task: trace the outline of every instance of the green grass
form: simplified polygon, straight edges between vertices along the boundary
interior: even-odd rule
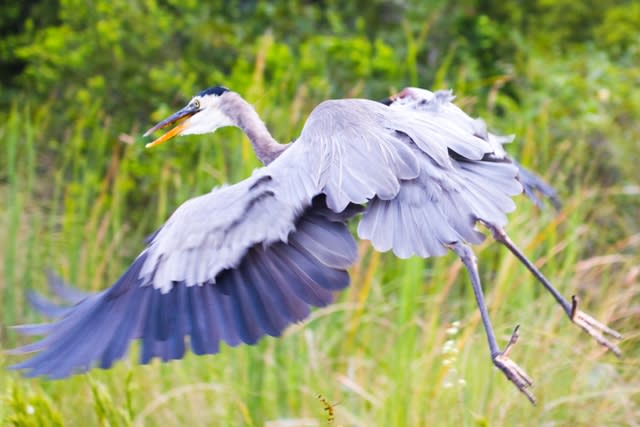
[[[543,73],[568,64],[529,62],[521,66],[531,86],[528,98],[516,105],[494,85],[488,102],[473,97],[474,91],[493,82],[467,82],[462,72],[457,80],[447,81],[443,70],[438,85],[465,88],[458,95],[458,104],[487,118],[494,128],[520,136],[512,149],[523,163],[541,171],[562,193],[565,205],[561,212],[535,209],[524,197],[517,198],[518,210],[510,216],[509,234],[565,295],[578,294],[586,310],[624,333],[623,359],[616,359],[570,323],[559,308],[509,252],[490,240],[476,248],[493,323],[502,346],[516,324],[521,324],[521,338],[511,356],[533,377],[539,405],[534,407],[492,366],[468,279],[460,262],[453,255],[427,260],[398,260],[389,254],[376,254],[366,241],[359,244],[360,262],[352,268],[352,285],[328,308],[316,310],[305,323],[290,327],[281,339],[266,338],[254,347],[223,348],[220,355],[204,357],[189,355],[181,362],[137,366],[135,354],[109,371],[96,370],[61,381],[26,379],[3,368],[20,359],[0,353],[0,425],[109,425],[179,426],[184,425],[318,426],[329,424],[325,399],[334,412],[336,426],[632,425],[640,423],[639,266],[640,227],[637,218],[640,188],[634,163],[637,158],[638,123],[620,127],[616,113],[639,118],[640,106],[616,92],[605,104],[594,103],[593,95],[604,80],[610,89],[623,89],[627,75],[606,69],[595,79],[564,70],[574,81],[548,81]],[[224,131],[214,136],[192,137],[158,150],[145,151],[138,139],[129,144],[113,138],[123,129],[115,129],[98,107],[76,121],[62,141],[51,140],[45,132],[54,103],[43,105],[15,108],[1,115],[0,139],[3,148],[1,198],[6,201],[0,214],[1,342],[4,349],[25,342],[9,330],[8,325],[39,320],[24,301],[27,289],[46,291],[44,268],[50,267],[84,289],[98,290],[114,280],[141,248],[143,236],[161,223],[180,202],[223,181],[241,179],[257,164],[239,131]],[[278,135],[294,136],[310,107],[319,101],[302,92],[294,102],[271,105],[264,98],[256,103]],[[185,149],[186,143],[199,145],[190,165],[175,164],[171,154]],[[142,197],[145,209],[130,210],[131,200]],[[491,113],[499,106],[506,112],[500,117]],[[603,134],[608,146],[593,142]],[[282,117],[296,117],[292,126]]]

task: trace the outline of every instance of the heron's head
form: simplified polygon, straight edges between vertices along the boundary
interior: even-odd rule
[[[144,136],[147,136],[159,129],[175,124],[178,124],[175,127],[152,142],[147,144],[146,147],[150,147],[158,145],[178,135],[201,134],[214,132],[219,128],[233,125],[232,121],[221,107],[225,100],[225,95],[231,93],[227,88],[220,86],[216,86],[202,91],[192,98],[186,106],[160,122],[145,132]]]

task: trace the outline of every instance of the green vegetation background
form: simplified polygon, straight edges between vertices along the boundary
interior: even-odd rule
[[[640,173],[640,3],[633,1],[587,2],[541,0],[522,2],[384,0],[347,2],[294,0],[271,3],[250,1],[140,0],[35,0],[0,4],[0,201],[0,348],[8,349],[22,342],[8,325],[41,320],[24,300],[29,288],[46,292],[45,268],[49,267],[83,289],[98,290],[113,282],[142,247],[142,240],[183,201],[221,183],[239,181],[258,165],[244,136],[228,128],[213,136],[190,137],[147,151],[140,134],[154,122],[184,104],[198,90],[221,82],[244,95],[259,111],[278,140],[287,141],[296,136],[314,105],[329,97],[382,98],[408,85],[455,90],[458,104],[473,115],[484,117],[494,131],[518,135],[509,149],[524,165],[537,171],[558,189],[565,203],[561,211],[539,210],[521,196],[508,228],[514,240],[529,254],[565,295],[578,294],[589,311],[625,334],[624,359],[616,360],[575,327],[510,254],[490,240],[477,249],[492,316],[500,341],[505,343],[514,325],[521,324],[521,340],[511,355],[534,379],[538,406],[533,407],[492,367],[467,276],[454,256],[399,261],[389,254],[375,254],[366,241],[360,244],[361,261],[352,268],[353,285],[330,308],[315,311],[306,323],[291,327],[281,339],[265,338],[256,347],[224,348],[220,355],[139,367],[133,356],[109,371],[94,371],[62,381],[24,379],[4,368],[20,359],[0,352],[0,424],[22,426],[148,425],[351,426],[472,426],[476,425],[627,426],[640,425],[640,255]]]

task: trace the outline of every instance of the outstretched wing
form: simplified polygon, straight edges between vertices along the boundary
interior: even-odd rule
[[[518,170],[509,160],[495,156],[495,145],[479,131],[482,124],[452,106],[450,92],[440,92],[422,109],[393,107],[366,100],[337,100],[323,102],[311,114],[296,144],[312,146],[322,167],[320,183],[330,208],[337,211],[351,203],[369,203],[358,228],[359,237],[371,240],[374,247],[382,251],[392,250],[399,257],[443,255],[451,243],[462,241],[477,243],[484,237],[474,229],[478,220],[501,225],[507,222],[505,214],[516,208],[510,197],[523,192],[517,178]]]
[[[69,309],[55,313],[63,316],[53,324],[18,326],[21,332],[28,335],[46,335],[41,340],[11,351],[15,353],[40,352],[32,358],[12,366],[30,376],[45,375],[56,379],[99,366],[106,369],[126,354],[132,340],[141,339],[140,361],[145,364],[155,357],[165,360],[180,359],[189,345],[195,354],[218,353],[222,341],[232,346],[242,343],[254,344],[262,335],[279,336],[288,324],[305,319],[311,306],[323,306],[331,302],[333,291],[347,287],[349,279],[346,269],[356,258],[355,243],[344,222],[359,210],[353,206],[339,214],[327,209],[324,196],[318,194],[318,177],[314,175],[312,165],[301,169],[298,156],[306,156],[303,148],[285,153],[267,167],[257,170],[252,177],[235,185],[218,189],[183,204],[154,236],[147,247],[113,286],[105,291],[86,296]]]
[[[419,159],[411,145],[416,145],[437,163],[445,166],[450,162],[449,149],[454,150],[469,159],[478,160],[492,150],[488,142],[461,128],[460,124],[450,123],[444,117],[395,110],[373,101],[358,99],[324,101],[310,115],[296,144],[311,146],[315,157],[322,166],[321,182],[329,207],[338,212],[350,203],[363,203],[375,197],[387,200],[395,197],[400,189],[400,181],[415,179],[420,173]]]

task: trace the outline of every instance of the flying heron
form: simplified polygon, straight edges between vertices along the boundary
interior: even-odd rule
[[[475,227],[483,225],[519,259],[553,297],[573,322],[618,356],[621,350],[603,335],[622,336],[578,309],[576,298],[565,299],[510,239],[504,229],[507,213],[516,208],[511,198],[524,190],[531,197],[537,189],[554,200],[554,191],[507,156],[501,145],[511,139],[490,134],[482,120],[473,119],[452,103],[452,92],[408,88],[382,102],[359,99],[328,100],[318,105],[309,116],[299,137],[289,145],[276,142],[252,106],[237,93],[219,85],[198,93],[186,106],[149,129],[144,136],[171,125],[176,126],[146,146],[153,147],[179,135],[211,133],[224,126],[238,126],[248,137],[263,166],[243,181],[186,201],[148,241],[146,247],[113,286],[97,294],[66,294],[72,307],[43,310],[59,317],[53,323],[17,326],[20,333],[45,337],[11,351],[16,354],[39,352],[31,358],[12,366],[27,375],[61,378],[96,367],[107,368],[126,354],[132,340],[141,340],[140,363],[147,363],[156,356],[164,361],[183,358],[187,344],[195,354],[217,354],[222,340],[231,346],[256,343],[263,335],[279,336],[287,326],[308,316],[311,307],[329,305],[335,292],[349,284],[347,269],[357,258],[355,241],[346,223],[361,212],[357,233],[380,251],[392,250],[399,258],[439,256],[452,249],[460,258],[468,271],[485,330],[492,361],[520,391],[535,403],[529,388],[533,381],[508,355],[519,336],[517,326],[504,350],[499,348],[487,310],[475,256],[470,245],[480,243],[485,237]]]

